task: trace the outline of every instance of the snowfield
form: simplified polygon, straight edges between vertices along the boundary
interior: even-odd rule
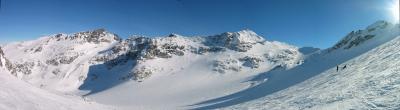
[[[398,73],[400,64],[398,63],[400,40],[399,26],[383,21],[378,21],[365,29],[351,32],[329,49],[321,49],[309,47],[300,48],[284,43],[276,41],[270,41],[250,30],[244,30],[236,32],[228,32],[210,36],[199,36],[187,37],[176,34],[160,37],[133,36],[127,39],[121,39],[116,35],[103,29],[67,34],[59,34],[43,37],[37,40],[6,44],[0,48],[0,81],[5,82],[0,85],[0,109],[41,110],[61,109],[70,110],[102,109],[113,110],[154,109],[252,109],[283,110],[320,109],[376,109],[393,110],[400,109],[400,81]]]
[[[400,49],[398,48],[400,45],[400,37],[399,37],[354,59],[342,63],[339,72],[334,68],[327,70],[319,75],[287,89],[267,96],[262,98],[227,108],[225,109],[237,109],[241,110],[250,109],[287,110],[309,109],[318,110],[334,110],[353,109],[357,110],[366,109],[391,110],[396,110],[400,109],[400,58]],[[346,65],[345,69],[342,68]]]
[[[1,70],[0,71],[0,79],[3,83],[0,83],[0,109],[3,110],[87,110],[91,109],[102,110],[107,110],[114,109],[109,106],[102,105],[95,102],[84,101],[84,99],[77,96],[72,95],[68,95],[60,93],[57,94],[49,92],[39,88],[37,88],[27,83],[16,78],[10,74]]]

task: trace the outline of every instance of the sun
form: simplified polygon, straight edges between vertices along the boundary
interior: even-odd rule
[[[392,1],[391,2],[389,8],[389,9],[391,16],[392,21],[396,23],[399,23],[399,11],[400,13],[399,8],[399,4],[400,6],[399,1],[400,0],[394,0]]]

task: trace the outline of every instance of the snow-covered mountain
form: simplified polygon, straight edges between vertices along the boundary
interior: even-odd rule
[[[93,31],[81,32],[72,35],[60,34],[47,37],[43,37],[37,40],[10,44],[4,46],[3,49],[5,53],[5,57],[12,63],[12,67],[8,70],[15,76],[39,87],[49,87],[58,90],[72,90],[77,88],[85,78],[87,74],[87,69],[90,65],[87,63],[92,57],[96,56],[98,52],[110,48],[114,45],[119,42],[119,38],[115,35],[105,31],[102,29]]]
[[[378,21],[365,29],[351,32],[332,47],[322,50],[310,47],[300,48],[276,41],[269,41],[250,30],[244,30],[236,32],[230,32],[209,36],[197,36],[187,37],[176,34],[171,34],[167,36],[157,37],[133,36],[127,39],[121,39],[116,35],[103,29],[67,34],[57,34],[40,38],[36,40],[7,44],[0,48],[0,73],[10,74],[23,81],[33,85],[27,91],[40,88],[45,90],[39,94],[71,94],[76,100],[83,99],[75,96],[82,96],[86,100],[90,100],[102,104],[115,106],[119,109],[214,109],[226,107],[233,107],[227,109],[261,109],[265,107],[273,109],[303,109],[327,105],[330,100],[320,101],[324,98],[332,98],[330,93],[337,93],[339,89],[349,83],[357,83],[356,88],[365,83],[363,79],[359,79],[359,71],[366,69],[357,64],[371,64],[367,60],[376,60],[393,54],[380,52],[392,50],[396,51],[393,46],[388,45],[397,43],[396,37],[400,35],[398,26],[384,21]],[[343,69],[339,73],[346,71],[345,75],[334,73],[338,64],[342,68],[345,64],[347,69]],[[314,96],[321,100],[305,100],[309,97],[314,97],[313,93],[325,93],[326,96]],[[353,81],[338,79],[343,77],[357,79]],[[302,91],[300,97],[295,96],[295,91]],[[375,70],[389,70],[386,66]],[[275,106],[279,101],[285,101],[286,103]],[[319,82],[333,82],[328,84]],[[310,82],[317,82],[319,85]],[[306,105],[310,103],[315,105]]]
[[[268,41],[250,30],[245,30],[237,32],[228,32],[217,35],[209,36],[203,36],[185,37],[180,35],[174,34],[164,37],[157,37],[153,38],[140,36],[134,36],[124,40],[120,39],[117,35],[113,34],[102,29],[92,31],[82,32],[71,34],[58,34],[41,38],[37,40],[31,41],[8,44],[3,47],[4,51],[4,56],[10,61],[10,68],[6,69],[13,75],[38,87],[52,91],[84,95],[100,102],[103,102],[104,94],[116,94],[121,86],[126,88],[121,88],[128,94],[123,94],[115,95],[115,100],[107,100],[114,102],[124,102],[124,100],[118,100],[124,97],[132,97],[130,105],[137,105],[153,107],[154,100],[158,100],[160,104],[171,98],[177,99],[177,101],[170,101],[172,104],[165,103],[171,107],[198,102],[206,98],[213,98],[228,93],[232,93],[246,88],[253,84],[240,84],[240,80],[244,80],[259,73],[271,70],[275,68],[281,68],[290,69],[302,63],[304,55],[299,52],[297,47],[275,41]],[[213,89],[216,88],[221,88],[212,93],[204,93],[198,96],[189,98],[179,96],[182,95],[191,95],[195,89],[200,90]],[[152,94],[159,97],[148,98],[149,100],[133,100],[145,98]],[[159,93],[160,89],[171,94],[167,96]],[[175,88],[180,86],[187,89],[176,90]],[[189,82],[185,84],[180,84],[183,82]],[[157,92],[148,92],[153,90]]]

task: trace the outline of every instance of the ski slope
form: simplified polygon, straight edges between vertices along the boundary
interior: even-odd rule
[[[252,101],[226,108],[224,109],[238,109],[242,110],[247,109],[289,110],[307,109],[318,110],[327,110],[358,109],[369,109],[392,110],[400,109],[400,60],[400,49],[398,48],[400,45],[400,37],[398,37],[393,40],[358,57],[340,64],[340,68],[337,72],[336,67],[329,69],[314,77],[301,83],[286,89]],[[345,69],[342,68],[346,65]]]
[[[262,82],[257,85],[248,89],[232,94],[225,96],[213,99],[200,102],[193,105],[192,106],[198,109],[215,109],[232,106],[265,97],[280,91],[283,91],[288,88],[292,86],[296,85],[324,72],[332,68],[336,68],[336,66],[359,56],[371,50],[396,38],[399,33],[398,25],[393,25],[382,21],[378,21],[364,30],[361,30],[356,32],[352,32],[347,36],[337,43],[334,47],[330,48],[320,51],[308,56],[304,63],[291,69],[286,70],[278,69],[271,71],[263,73],[247,81],[250,82]],[[375,36],[369,39],[364,40],[365,36],[371,36]]]

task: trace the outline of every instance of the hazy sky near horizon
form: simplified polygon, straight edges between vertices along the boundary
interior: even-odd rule
[[[1,0],[0,17],[0,43],[37,39],[39,37],[59,33],[72,33],[100,28],[104,28],[111,32],[115,33],[124,38],[130,35],[163,36],[173,33],[177,33],[185,36],[204,35],[212,35],[230,31],[238,31],[244,29],[250,29],[269,40],[274,40],[284,42],[298,46],[310,46],[322,48],[326,48],[331,46],[351,31],[365,28],[376,21],[381,20],[394,21],[388,9],[393,0]]]

